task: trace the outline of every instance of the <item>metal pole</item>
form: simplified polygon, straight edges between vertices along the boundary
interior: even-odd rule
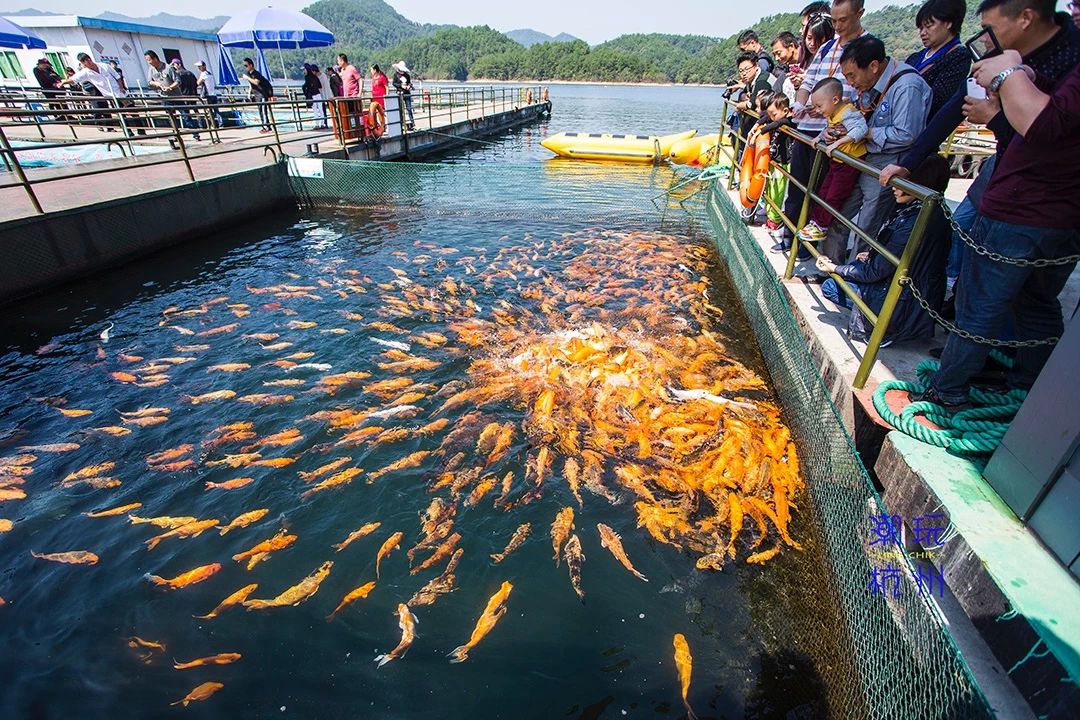
[[[2,150],[6,157],[10,157],[11,163],[19,182],[24,188],[33,206],[38,214],[44,214],[42,207],[33,190],[22,168],[14,151],[1,127],[0,129],[0,150]]]
[[[865,385],[876,359],[878,352],[903,288],[901,283],[908,278],[908,271],[918,251],[929,224],[932,214],[936,208],[939,200],[937,196],[931,196],[924,201],[908,241],[901,256],[868,342],[853,383],[854,389],[862,389]]]
[[[824,152],[815,148],[815,158],[806,187],[806,191],[796,227],[800,229],[805,227],[809,213],[809,209],[814,191],[826,162],[830,162]],[[801,244],[796,231],[794,231],[786,268],[783,279],[788,280],[793,277],[798,254]]]
[[[195,179],[185,145],[177,124],[174,110],[167,110],[166,113],[169,120],[183,158],[190,180],[194,183]]]
[[[283,151],[280,138],[276,116],[273,112],[273,104],[268,102],[270,114],[269,115],[274,134],[278,152],[278,156],[279,158],[283,157]]]

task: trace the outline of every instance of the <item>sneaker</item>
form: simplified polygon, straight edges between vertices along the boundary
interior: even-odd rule
[[[785,254],[789,252],[791,247],[791,243],[786,241],[781,240],[769,248],[770,252],[781,254]]]
[[[971,406],[969,402],[957,403],[950,403],[941,399],[932,386],[922,392],[910,395],[911,402],[929,402],[941,406],[947,414],[951,415],[962,410],[969,409]]]
[[[771,235],[771,233],[780,229],[780,224],[774,220],[770,219],[766,221],[765,226]]]
[[[798,235],[800,239],[809,242],[819,242],[825,239],[827,234],[825,230],[818,226],[816,222],[811,221],[800,231]]]
[[[261,134],[266,134],[272,132],[272,130],[268,128],[263,128],[258,132]]]

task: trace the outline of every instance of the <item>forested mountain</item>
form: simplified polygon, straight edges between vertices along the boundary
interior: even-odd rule
[[[409,39],[390,49],[373,52],[370,58],[388,70],[391,63],[404,58],[410,67],[426,78],[450,79],[464,81],[469,77],[471,69],[481,57],[516,51],[524,51],[523,47],[501,33],[486,26],[467,27],[445,27],[428,36]]]
[[[533,45],[548,42],[569,42],[579,39],[566,33],[560,33],[554,37],[532,29],[517,29],[503,33],[508,37],[518,43],[527,48]]]
[[[188,16],[175,15],[162,12],[151,16],[141,17],[133,17],[113,12],[105,12],[97,16],[102,19],[123,22],[128,22],[160,27],[175,28],[192,31],[205,32],[215,32],[228,20],[228,16],[219,16],[207,19]]]
[[[335,48],[342,47],[341,52],[355,51],[385,49],[409,39],[432,34],[442,26],[418,23],[404,17],[382,0],[318,0],[303,9],[304,13],[315,19],[333,32],[336,39]]]

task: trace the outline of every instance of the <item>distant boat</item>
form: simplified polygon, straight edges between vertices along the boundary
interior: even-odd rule
[[[693,137],[697,130],[688,130],[683,132],[664,136],[648,136],[619,134],[562,132],[544,139],[541,144],[559,156],[576,159],[644,163],[653,163],[660,162],[667,158],[673,144],[679,141]]]

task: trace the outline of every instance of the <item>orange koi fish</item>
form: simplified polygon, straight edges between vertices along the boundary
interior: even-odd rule
[[[305,499],[313,494],[327,490],[327,489],[349,483],[356,476],[364,471],[360,468],[347,468],[347,469],[335,474],[301,494],[301,498]]]
[[[344,607],[356,600],[366,598],[375,587],[377,583],[370,581],[348,593],[330,615],[327,616],[327,622],[332,622]]]
[[[137,381],[138,377],[130,373],[120,371],[110,372],[110,376],[117,381],[125,383],[133,383]]]
[[[446,594],[454,590],[455,577],[454,573],[464,551],[460,548],[455,551],[442,574],[434,578],[414,594],[407,604],[410,606],[429,605],[433,604],[441,594]]]
[[[345,540],[333,546],[337,552],[341,552],[353,542],[375,531],[381,526],[381,522],[372,522],[364,525],[350,534]]]
[[[192,451],[194,446],[191,444],[185,444],[176,447],[147,455],[145,459],[148,465],[156,465],[172,461],[182,457],[186,455]]]
[[[190,692],[181,700],[170,705],[183,705],[185,708],[190,702],[204,701],[223,688],[224,684],[217,682],[204,682],[195,688]]]
[[[240,653],[221,653],[213,656],[199,658],[188,662],[176,662],[174,659],[174,669],[179,670],[210,665],[224,665],[233,663],[238,661],[242,658]]]
[[[242,514],[234,519],[227,525],[220,528],[220,535],[224,535],[233,530],[242,528],[252,524],[263,518],[270,511],[264,508],[250,511]]]
[[[164,529],[172,529],[193,523],[198,522],[198,518],[189,516],[172,517],[170,516],[161,516],[153,518],[144,518],[129,514],[128,518],[131,524],[149,524]]]
[[[478,620],[467,643],[454,649],[448,656],[452,658],[450,663],[459,663],[467,660],[469,651],[477,645],[494,627],[497,622],[506,612],[506,603],[513,586],[508,581],[504,581],[499,589],[489,600],[482,614]]]
[[[125,514],[131,510],[137,509],[141,507],[142,503],[137,502],[105,510],[88,512],[83,513],[84,516],[90,518],[98,518],[114,516]]]
[[[515,531],[503,551],[499,553],[491,554],[491,558],[495,564],[499,564],[525,541],[531,530],[531,523],[526,522],[519,526]]]
[[[246,486],[254,481],[254,478],[248,477],[241,477],[222,482],[217,482],[205,481],[205,490],[218,489],[231,490]]]
[[[88,409],[70,409],[58,408],[59,412],[66,417],[76,418],[92,414],[94,412]]]
[[[257,393],[238,397],[236,401],[262,406],[273,405],[293,401],[294,395],[280,395],[269,393]]]
[[[19,450],[24,451],[37,452],[60,453],[76,450],[82,447],[77,443],[53,443],[51,444],[46,444],[27,446],[19,446]]]
[[[163,540],[172,537],[189,538],[198,536],[207,530],[217,527],[219,519],[210,519],[212,520],[199,521],[177,527],[164,533],[158,535],[146,541],[148,551],[153,549]]]
[[[99,476],[105,473],[111,472],[116,466],[116,462],[107,462],[99,464],[85,467],[75,472],[68,474],[63,481],[72,481]]]
[[[377,578],[380,577],[380,568],[381,560],[390,554],[394,549],[398,548],[404,534],[403,532],[399,531],[389,537],[380,548],[377,554],[376,561],[376,570]]]
[[[226,363],[222,364],[211,365],[207,368],[207,372],[219,371],[222,372],[238,372],[249,369],[251,365],[247,363]]]
[[[148,417],[128,418],[126,417],[121,420],[126,425],[131,425],[139,427],[148,427],[157,425],[168,421],[168,416],[150,416]]]
[[[419,467],[427,457],[432,454],[431,451],[417,451],[381,469],[369,474],[369,483],[388,473],[404,469]]]
[[[72,480],[64,480],[59,483],[60,487],[69,488],[79,484],[84,484],[97,489],[105,489],[117,487],[121,485],[121,481],[114,477],[104,476],[97,476],[93,477]]]
[[[257,466],[279,468],[293,464],[295,462],[295,458],[285,457],[278,457],[280,458],[262,459],[249,463],[253,466]]]
[[[226,455],[223,459],[207,462],[206,465],[210,467],[214,467],[222,465],[227,465],[232,468],[236,468],[250,465],[262,456],[258,453],[243,453],[232,455]]]
[[[169,590],[174,590],[182,588],[205,581],[221,570],[221,563],[213,563],[195,568],[170,579],[166,579],[159,576],[148,574],[144,577],[156,586],[163,587]]]
[[[230,390],[220,390],[193,396],[185,396],[188,401],[193,405],[216,400],[231,399],[237,396],[237,392]]]
[[[245,586],[225,598],[222,602],[206,615],[198,616],[192,616],[198,619],[213,619],[229,608],[240,604],[249,597],[252,592],[258,587],[258,584],[254,583]]]
[[[554,553],[553,558],[557,566],[560,564],[560,558],[562,551],[563,545],[570,535],[574,527],[574,513],[572,507],[564,507],[557,515],[551,527],[552,544]]]
[[[596,524],[601,537],[601,546],[609,550],[614,557],[630,572],[643,581],[648,582],[648,579],[638,571],[634,567],[626,554],[621,542],[621,536],[608,526],[602,523]]]
[[[265,381],[261,384],[268,387],[286,387],[297,386],[306,384],[306,380],[298,378],[284,378],[286,379],[281,379],[269,381]]]
[[[119,411],[120,415],[125,418],[138,418],[170,414],[170,409],[166,407],[152,407],[140,409],[141,410],[127,412]]]
[[[351,461],[351,457],[343,457],[321,466],[315,470],[310,472],[299,471],[298,474],[303,481],[309,483],[325,474],[333,471],[345,464]]]
[[[163,653],[166,652],[166,646],[162,643],[154,641],[146,640],[136,636],[128,637],[128,647],[135,648],[141,647],[152,651],[156,650]]]
[[[83,564],[94,565],[99,561],[99,557],[94,553],[87,551],[74,551],[55,553],[38,553],[31,550],[31,555],[36,558],[58,563],[67,564]]]
[[[14,528],[14,524],[12,520],[0,518],[0,533],[5,533],[10,531]]]
[[[263,555],[283,549],[291,545],[297,540],[297,536],[288,534],[286,530],[281,530],[279,533],[270,539],[259,543],[247,551],[233,555],[232,559],[237,562],[253,558],[259,555]],[[249,570],[253,566],[249,566]]]
[[[290,588],[271,600],[249,599],[243,603],[249,612],[255,610],[261,610],[273,607],[296,606],[313,596],[318,590],[321,584],[330,573],[334,563],[330,560],[322,564],[318,569],[299,583]]]
[[[387,663],[404,655],[412,643],[415,637],[415,627],[418,621],[406,604],[399,604],[397,611],[399,619],[399,626],[402,631],[401,639],[398,645],[388,653],[377,656],[374,660],[379,668]]]
[[[460,541],[461,537],[460,533],[455,532],[443,543],[437,547],[431,556],[418,566],[410,570],[410,575],[415,575],[422,571],[435,565],[444,558],[450,555],[455,551],[457,543]]]
[[[683,634],[677,633],[673,636],[674,657],[680,681],[682,700],[688,715],[688,720],[698,720],[688,701],[688,693],[691,681],[693,659],[687,642]]]
[[[564,464],[563,474],[572,493],[579,505],[579,508],[584,506],[580,492],[580,467],[576,459],[572,458],[567,458]]]

